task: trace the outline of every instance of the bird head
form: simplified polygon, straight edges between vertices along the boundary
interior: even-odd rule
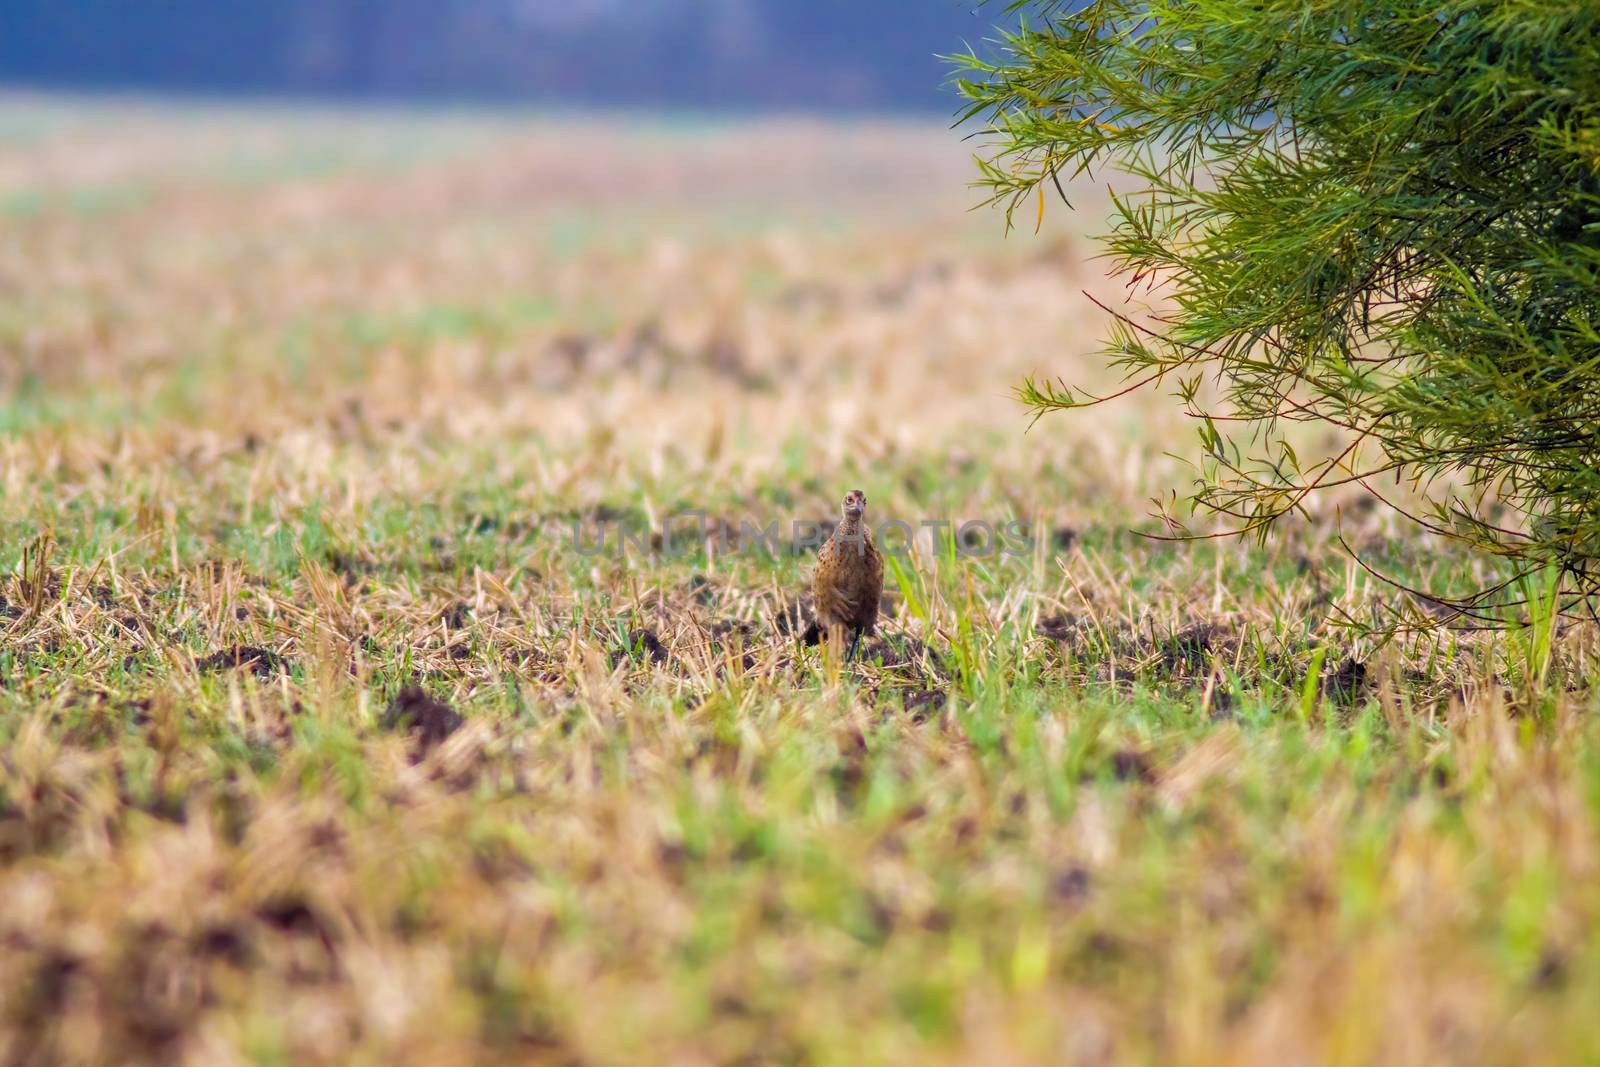
[[[842,512],[845,519],[850,520],[859,519],[865,510],[867,502],[865,494],[860,489],[854,489],[845,495],[842,505]]]

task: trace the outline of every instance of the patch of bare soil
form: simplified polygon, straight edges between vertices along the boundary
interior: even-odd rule
[[[942,688],[919,688],[905,691],[902,696],[902,703],[905,710],[911,717],[913,721],[920,723],[941,713],[947,703],[947,692]]]
[[[199,661],[197,665],[201,670],[211,672],[224,672],[244,668],[263,680],[271,680],[292,669],[292,661],[270,649],[247,645],[237,645],[216,652]]]
[[[403,731],[410,734],[416,745],[418,754],[423,754],[440,744],[464,724],[464,718],[449,705],[437,699],[418,686],[408,686],[389,704],[380,721],[381,728],[393,732]]]
[[[640,656],[647,661],[660,665],[667,665],[672,657],[654,629],[642,628],[629,631],[625,645],[612,656],[613,667],[625,660]]]

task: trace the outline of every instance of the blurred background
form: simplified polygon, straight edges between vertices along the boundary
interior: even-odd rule
[[[946,55],[993,48],[1004,5],[937,0],[0,0],[0,432],[57,427],[75,442],[137,424],[265,441],[357,407],[439,433],[438,418],[482,429],[488,408],[513,432],[615,433],[646,450],[704,420],[708,387],[731,426],[768,437],[832,422],[867,428],[859,407],[894,382],[897,435],[942,439],[956,420],[1016,434],[1025,420],[1010,391],[1027,373],[1086,369],[1061,360],[1091,350],[1104,316],[1081,296],[1080,236],[1103,217],[1103,198],[1081,188],[1034,233],[1009,237],[999,213],[976,210],[973,127],[951,128],[961,103]]]
[[[6,0],[0,6],[0,81],[30,87],[389,100],[516,101],[643,108],[953,110],[945,70],[935,57],[983,37],[999,12],[943,0],[462,0]]]

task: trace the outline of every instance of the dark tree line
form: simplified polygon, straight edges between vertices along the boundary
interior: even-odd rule
[[[48,87],[351,97],[528,100],[643,106],[953,109],[956,104],[937,56],[986,36],[994,15],[948,0],[469,0],[0,0],[0,82]]]

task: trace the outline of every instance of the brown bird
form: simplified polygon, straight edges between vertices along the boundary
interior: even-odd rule
[[[853,635],[845,660],[854,655],[863,633],[872,634],[878,615],[885,561],[873,543],[870,531],[862,520],[866,506],[866,495],[857,488],[844,496],[841,522],[819,552],[813,583],[815,619],[805,635],[808,646],[824,637],[836,651],[847,630]]]

